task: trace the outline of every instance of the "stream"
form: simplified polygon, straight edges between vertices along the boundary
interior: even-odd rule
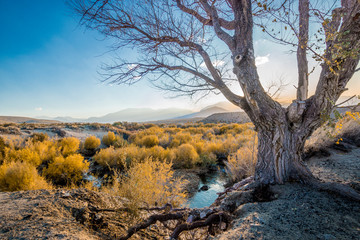
[[[215,193],[218,193],[224,191],[225,189],[224,185],[228,182],[228,178],[223,167],[219,167],[218,170],[210,173],[205,174],[205,175],[200,177],[201,181],[199,185],[199,189],[204,185],[208,186],[208,190],[204,191],[198,191],[193,197],[189,198],[186,204],[191,208],[201,208],[210,206],[216,199],[219,196]]]

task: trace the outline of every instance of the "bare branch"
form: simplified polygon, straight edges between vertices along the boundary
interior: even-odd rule
[[[353,96],[342,102],[334,106],[334,108],[338,107],[347,102],[356,97],[356,95],[353,95]]]
[[[220,23],[218,14],[216,9],[214,6],[210,6],[207,2],[207,0],[200,0],[201,3],[209,17],[213,20],[213,24],[215,32],[219,38],[225,42],[229,47],[229,49],[234,49],[235,46],[233,38],[227,33],[221,29],[221,25]]]
[[[183,4],[181,2],[183,1],[179,0],[176,0],[177,6],[183,11],[197,18],[202,24],[210,26],[213,26],[213,21],[212,19],[208,19],[204,17],[203,17],[196,11],[192,9],[188,8]],[[218,18],[218,23],[219,21],[220,26],[228,30],[233,30],[235,27],[235,22],[233,21],[228,21],[222,18]]]
[[[297,52],[298,76],[297,99],[303,101],[307,99],[308,91],[308,63],[306,55],[306,51],[308,43],[309,25],[309,0],[299,0],[299,42]]]

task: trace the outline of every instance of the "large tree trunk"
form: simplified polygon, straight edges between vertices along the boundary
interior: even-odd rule
[[[269,125],[268,122],[258,123],[258,159],[255,171],[255,180],[257,184],[282,184],[288,181],[298,181],[309,185],[320,190],[334,192],[341,195],[360,201],[360,194],[349,186],[342,184],[330,182],[323,182],[315,177],[313,175],[302,160],[302,156],[306,139],[309,137],[315,128],[309,129],[306,124],[300,125],[289,122],[288,115],[283,115],[283,121],[278,118],[275,125]],[[313,118],[313,125],[321,126],[320,125],[319,119]]]
[[[303,163],[302,159],[302,155],[306,138],[302,135],[297,134],[298,130],[294,132],[287,123],[285,119],[284,122],[270,130],[258,130],[258,161],[256,166],[255,179],[263,184],[275,184],[277,183],[282,184],[289,180],[294,179],[300,180],[304,176],[311,176],[311,173]]]

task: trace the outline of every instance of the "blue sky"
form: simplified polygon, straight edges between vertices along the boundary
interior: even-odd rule
[[[0,0],[0,12],[1,32],[0,43],[0,115],[27,116],[68,116],[79,117],[98,116],[128,108],[141,107],[163,108],[172,107],[197,109],[221,101],[225,101],[224,97],[211,95],[197,102],[188,98],[178,98],[174,99],[164,98],[165,93],[155,89],[147,82],[143,81],[132,86],[112,86],[101,83],[98,73],[101,63],[110,59],[112,55],[107,53],[110,40],[105,40],[95,32],[85,29],[78,25],[79,18],[73,14],[62,0]],[[296,82],[295,55],[285,54],[281,46],[275,46],[265,39],[255,39],[256,53],[260,62],[258,66],[260,77],[266,82],[283,76],[291,85]],[[284,97],[288,97],[295,92],[292,86],[284,92]],[[121,49],[120,56],[126,56],[133,53]],[[353,92],[358,89],[356,83],[350,83]],[[315,86],[316,81],[312,81],[310,85]]]

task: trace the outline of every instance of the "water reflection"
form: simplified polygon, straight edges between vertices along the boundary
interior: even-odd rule
[[[218,171],[215,171],[207,174],[203,176],[201,176],[201,182],[199,186],[199,190],[202,186],[207,185],[210,189],[206,191],[200,191],[198,192],[192,197],[187,201],[187,205],[191,208],[201,208],[206,207],[210,205],[215,201],[218,196],[216,193],[224,191],[224,185],[227,183],[228,179],[223,168],[219,168]]]

